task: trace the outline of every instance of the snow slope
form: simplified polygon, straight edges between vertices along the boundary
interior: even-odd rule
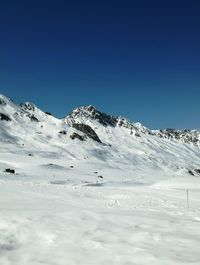
[[[139,265],[152,263],[161,265],[176,264],[200,264],[199,242],[200,238],[200,174],[198,170],[200,166],[200,142],[199,132],[194,130],[177,131],[173,130],[151,131],[139,123],[132,123],[121,117],[115,117],[102,113],[92,106],[77,108],[64,119],[58,119],[40,110],[33,103],[16,104],[1,94],[0,99],[0,197],[0,264],[31,265],[46,264],[50,265],[83,264],[132,264]],[[3,171],[8,168],[14,169],[16,173],[12,174]],[[71,139],[73,133],[82,137],[82,141],[77,138]],[[187,202],[187,189],[189,193],[189,206]],[[101,142],[94,140],[96,134]]]

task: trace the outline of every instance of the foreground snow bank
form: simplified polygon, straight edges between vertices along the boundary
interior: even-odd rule
[[[186,207],[185,192],[178,190],[166,190],[145,186],[127,187],[95,187],[66,185],[44,184],[23,183],[1,182],[0,187],[0,210],[1,214],[0,223],[0,265],[35,265],[44,264],[48,265],[103,264],[132,264],[138,265],[147,264],[163,265],[184,264],[200,264],[199,242],[200,238],[200,191],[196,190],[191,193],[190,210]]]

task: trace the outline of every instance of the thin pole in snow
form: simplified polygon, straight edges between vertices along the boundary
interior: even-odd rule
[[[190,191],[186,190],[187,196],[187,206],[189,209],[189,192]]]

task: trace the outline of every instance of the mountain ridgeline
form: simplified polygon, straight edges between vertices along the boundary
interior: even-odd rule
[[[133,174],[138,182],[153,183],[155,179],[148,176],[158,175],[160,180],[182,174],[200,176],[200,132],[196,130],[177,130],[173,129],[151,130],[147,128],[138,122],[131,122],[122,117],[117,117],[101,112],[93,106],[80,107],[74,110],[63,119],[57,119],[49,112],[44,112],[32,103],[28,102],[20,104],[16,104],[7,97],[0,95],[0,137],[1,151],[4,157],[9,157],[0,161],[0,168],[3,172],[7,169],[11,169],[15,172],[24,172],[31,175],[30,169],[37,161],[41,161],[41,165],[35,166],[39,175],[40,169],[45,167],[47,176],[54,169],[56,175],[64,170],[69,173],[67,168],[73,168],[75,173],[83,176],[89,176],[93,179],[94,172],[100,172],[100,176],[117,177],[132,180]],[[11,154],[21,159],[21,164],[14,164],[10,159]],[[26,158],[28,156],[28,160],[25,164]],[[77,166],[74,170],[74,164]]]
[[[151,130],[145,127],[140,123],[131,122],[122,117],[117,117],[109,115],[98,110],[93,106],[80,107],[74,110],[65,118],[59,120],[52,116],[50,112],[44,112],[39,109],[32,103],[28,102],[18,105],[8,98],[0,94],[0,116],[1,126],[6,123],[17,124],[24,123],[25,124],[30,123],[33,130],[35,125],[36,129],[40,123],[40,128],[42,128],[42,124],[54,121],[57,125],[59,122],[62,128],[58,133],[67,135],[67,128],[73,128],[75,132],[68,138],[72,140],[78,139],[80,141],[85,141],[89,138],[99,143],[104,143],[104,139],[100,139],[98,132],[101,128],[117,128],[126,129],[128,133],[134,137],[141,137],[144,135],[166,139],[194,145],[198,147],[200,146],[200,132],[196,130],[191,130],[187,129],[183,130],[170,129],[172,128],[157,130]]]
[[[134,134],[139,137],[143,134],[147,134],[149,135],[167,139],[173,139],[182,141],[186,143],[191,143],[197,145],[199,145],[200,140],[199,135],[200,135],[199,131],[186,129],[182,130],[178,130],[169,128],[165,129],[157,130],[152,130],[148,129],[138,122],[137,123],[133,123],[122,117],[117,117],[106,114],[98,110],[93,106],[82,107],[78,108],[73,111],[67,116],[66,121],[69,126],[73,126],[77,123],[86,123],[91,120],[92,122],[97,121],[101,125],[107,127],[111,126],[112,127],[122,127],[128,129],[130,132],[130,134]]]

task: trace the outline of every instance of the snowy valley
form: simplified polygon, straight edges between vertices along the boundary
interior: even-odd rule
[[[104,113],[91,106],[77,108],[63,119],[57,119],[48,112],[44,112],[31,103],[16,104],[7,97],[0,95],[0,212],[0,265],[14,265],[61,265],[90,264],[141,265],[151,263],[155,265],[193,264],[200,265],[200,259],[200,132],[196,130],[178,130],[172,129],[150,130],[138,122],[131,122],[122,117],[115,117]]]

